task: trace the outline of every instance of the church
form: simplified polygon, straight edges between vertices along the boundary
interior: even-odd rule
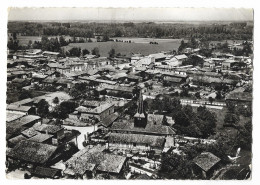
[[[164,144],[167,136],[172,136],[176,134],[174,129],[164,123],[167,122],[165,116],[161,115],[148,114],[144,111],[143,104],[143,100],[142,93],[140,90],[140,96],[139,96],[137,112],[134,116],[134,121],[124,122],[114,122],[110,129],[110,133],[108,135],[108,144],[107,144],[109,148],[115,148],[129,150],[134,151],[138,150],[139,151],[144,151],[155,150],[158,154],[163,150]]]

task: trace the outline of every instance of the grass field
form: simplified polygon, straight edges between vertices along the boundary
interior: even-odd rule
[[[98,47],[99,49],[101,57],[102,56],[108,56],[108,53],[112,48],[115,49],[116,53],[121,53],[119,54],[128,56],[132,53],[140,53],[144,55],[148,55],[153,53],[157,53],[162,51],[177,50],[180,44],[181,40],[179,39],[159,39],[162,40],[156,39],[145,40],[141,37],[140,40],[135,39],[134,43],[116,42],[111,42],[113,41],[107,42],[102,42],[82,43],[72,43],[67,46],[64,47],[65,51],[69,50],[73,47],[79,47],[82,49],[88,49],[90,52],[93,48]],[[159,43],[158,45],[153,44],[149,44],[150,41],[155,41]],[[120,39],[123,40],[123,38]]]

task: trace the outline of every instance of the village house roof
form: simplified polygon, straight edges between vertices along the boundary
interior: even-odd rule
[[[16,78],[11,81],[14,83],[22,83],[28,81],[27,79],[17,78]]]
[[[111,130],[120,131],[126,131],[134,133],[152,134],[157,135],[173,135],[177,133],[171,128],[171,127],[163,125],[161,125],[147,124],[145,128],[135,127],[133,122],[114,122],[112,126],[111,125]]]
[[[59,169],[49,168],[45,167],[37,166],[33,172],[31,173],[34,175],[44,177],[50,178],[54,178],[57,174],[61,172],[61,170]]]
[[[108,116],[102,121],[98,124],[101,125],[107,128],[108,127],[120,116],[116,113],[114,113]]]
[[[33,99],[31,98],[26,98],[28,99],[24,99],[13,103],[10,105],[22,105],[30,103],[34,102],[33,101]]]
[[[41,54],[44,55],[59,55],[59,52],[53,52],[49,51],[45,51]]]
[[[53,135],[39,133],[38,134],[28,139],[29,141],[33,141],[41,143],[53,137]]]
[[[22,106],[11,104],[7,105],[7,106],[6,110],[15,111],[23,112],[27,112],[32,108],[29,106]]]
[[[32,127],[29,128],[21,132],[21,134],[28,138],[30,138],[38,134],[40,132],[38,132]]]
[[[8,141],[14,145],[15,145],[21,141],[23,140],[27,140],[27,138],[22,135],[18,135],[18,136],[12,138],[8,140]]]
[[[66,84],[71,82],[71,80],[62,78],[59,78],[56,83],[59,84]]]
[[[25,116],[20,118],[14,121],[12,121],[18,125],[24,126],[30,123],[37,121],[41,119],[39,116],[33,115],[27,115]]]
[[[131,143],[144,144],[148,144],[149,146],[156,147],[163,147],[163,146],[165,142],[165,138],[162,136],[142,135],[144,134],[130,134],[114,133],[110,133],[108,136],[108,141],[112,143],[114,142],[119,143]]]
[[[81,104],[88,107],[94,107],[101,106],[99,105],[106,103],[102,101],[90,101],[86,100]]]
[[[209,152],[204,152],[202,153],[198,156],[193,159],[193,162],[201,168],[206,172],[208,171],[215,165],[220,161],[220,158],[219,158],[213,154]]]
[[[57,149],[57,147],[52,145],[44,144],[36,142],[26,140],[22,140],[13,148],[7,153],[7,156],[10,157],[21,160],[33,163],[38,163],[43,164],[47,162],[55,152]]]
[[[252,100],[252,94],[247,92],[231,92],[226,96],[226,100],[231,100],[246,101],[251,102]]]
[[[47,66],[51,68],[57,68],[62,64],[56,63],[48,63]]]
[[[167,76],[175,77],[180,78],[187,78],[187,75],[180,74],[173,72],[161,72],[162,75]]]
[[[64,129],[64,127],[57,125],[45,124],[41,124],[36,126],[35,125],[34,129],[40,132],[47,132],[49,134],[55,134],[59,131],[63,129]]]
[[[126,157],[121,156],[102,152],[105,148],[104,146],[94,146],[92,149],[86,148],[80,151],[73,155],[74,156],[64,163],[69,167],[63,172],[65,173],[69,172],[71,174],[78,174],[82,175],[87,171],[92,171],[95,167],[100,171],[105,172],[120,173],[121,170],[126,160]]]
[[[58,79],[54,78],[46,77],[48,78],[46,78],[41,82],[45,83],[49,83],[52,84],[56,82],[57,82]]]
[[[117,86],[109,85],[111,86],[106,86],[105,89],[110,90],[119,91],[128,92],[132,93],[132,92],[134,88],[133,87],[121,86]]]
[[[11,135],[10,136],[10,137],[14,135],[19,135],[22,131],[26,129],[25,127],[19,124],[13,123],[15,122],[11,122],[7,124],[6,127],[6,133]]]
[[[97,113],[99,113],[97,114],[101,113],[109,108],[115,106],[113,104],[105,103],[106,104],[101,104],[101,105],[91,110],[90,112]]]
[[[141,174],[139,175],[135,178],[133,179],[138,180],[149,180],[154,179],[146,174]]]
[[[81,113],[86,112],[88,112],[92,110],[93,109],[82,106],[80,106],[75,109],[75,110]]]
[[[156,59],[161,59],[166,58],[166,55],[163,53],[154,53],[156,54],[151,54],[148,56],[153,57]]]
[[[48,76],[46,75],[34,73],[32,74],[32,78],[44,79]]]
[[[174,57],[178,60],[189,58],[187,56],[183,54],[184,55],[177,55]]]
[[[163,79],[166,81],[178,83],[179,83],[183,80],[180,78],[172,77],[168,79]]]
[[[8,123],[18,119],[26,115],[25,113],[19,112],[12,112],[7,110],[6,113],[6,122]]]
[[[84,122],[78,119],[66,118],[63,123],[64,125],[73,126],[87,126],[90,124],[85,122]]]

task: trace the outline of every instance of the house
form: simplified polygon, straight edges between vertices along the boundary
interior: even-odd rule
[[[23,140],[16,144],[14,148],[10,149],[7,153],[7,161],[11,163],[17,161],[17,162],[29,165],[33,167],[40,166],[47,166],[52,164],[59,159],[57,158],[62,154],[58,152],[57,147],[52,145],[44,144],[37,142],[25,140]]]
[[[175,58],[180,62],[181,62],[185,61],[189,58],[184,54],[180,55],[176,55]]]
[[[126,157],[121,156],[108,153],[104,152],[105,148],[104,146],[101,146],[97,145],[99,146],[95,146],[92,148],[85,148],[72,156],[69,160],[65,162],[66,169],[64,171],[65,176],[71,178],[87,178],[89,179],[94,177],[98,174],[107,174],[119,176],[123,176],[123,169],[125,168],[126,164]]]
[[[37,133],[37,134],[28,139],[28,141],[31,141],[41,143],[48,144],[52,144],[52,141],[53,135],[42,133]]]
[[[54,136],[58,141],[64,138],[65,137],[64,132],[64,127],[63,127],[59,125],[44,124],[40,124],[36,126],[35,125],[34,129],[39,132],[42,133],[46,134],[46,135],[50,134]]]
[[[108,118],[104,119],[102,120],[104,121],[100,121],[98,127],[102,129],[103,130],[107,130],[113,123],[114,122],[118,119],[119,116],[118,113],[114,113],[112,114],[106,117]]]
[[[90,119],[95,118],[101,121],[105,120],[110,115],[113,113],[114,113],[114,105],[112,104],[104,103],[106,104],[101,104],[101,105],[92,109],[90,108],[86,108],[82,106],[79,107],[75,110],[79,112],[80,114],[81,120],[84,119]]]
[[[227,60],[222,62],[222,69],[225,70],[231,70],[238,62],[234,60],[230,59]]]
[[[20,106],[18,105],[22,106],[20,105],[25,106],[32,106],[33,104],[33,99],[32,98],[29,98],[25,99],[12,103],[12,105],[15,105]]]
[[[37,166],[33,172],[32,171],[32,176],[34,176],[42,178],[55,179],[59,179],[57,178],[61,177],[61,170],[59,169],[51,168],[47,167]]]
[[[154,54],[151,54],[148,56],[152,58],[152,62],[156,62],[163,61],[166,59],[166,55],[163,53],[158,53]]]
[[[35,108],[32,106],[25,106],[21,105],[9,104],[8,106],[7,104],[6,110],[10,111],[11,112],[19,112],[27,114],[25,115],[31,114],[35,114]]]
[[[19,112],[9,111],[7,109],[6,114],[6,122],[8,123],[18,119],[26,115],[26,113]]]
[[[57,52],[45,51],[41,54],[44,56],[48,57],[49,58],[53,58],[57,59],[59,54],[61,53]]]
[[[203,178],[208,178],[213,174],[214,170],[214,168],[216,168],[218,163],[220,162],[220,158],[219,158],[213,154],[209,152],[203,152],[198,156],[193,159],[193,161],[201,170]]]
[[[107,137],[108,137],[108,141],[107,146],[109,149],[115,149],[113,148],[131,151],[148,151],[153,150],[157,153],[160,153],[163,149],[165,141],[165,137],[161,136],[148,135],[138,134],[132,134],[114,133],[109,133]]]

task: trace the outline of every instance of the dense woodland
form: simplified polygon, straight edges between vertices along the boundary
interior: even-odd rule
[[[229,22],[219,23],[212,23],[206,22],[201,24],[183,23],[155,23],[151,22],[137,23],[128,22],[130,23],[99,23],[91,22],[93,23],[74,22],[70,23],[48,22],[37,23],[35,22],[8,22],[8,32],[15,33],[21,33],[22,35],[33,36],[40,36],[44,35],[48,36],[67,35],[74,37],[92,38],[96,35],[101,35],[111,37],[127,37],[172,38],[176,39],[179,38],[189,38],[192,36],[196,38],[202,38],[213,41],[232,39],[231,40],[237,39],[242,40],[252,40],[253,30],[253,26],[251,23],[243,22],[227,23]]]

